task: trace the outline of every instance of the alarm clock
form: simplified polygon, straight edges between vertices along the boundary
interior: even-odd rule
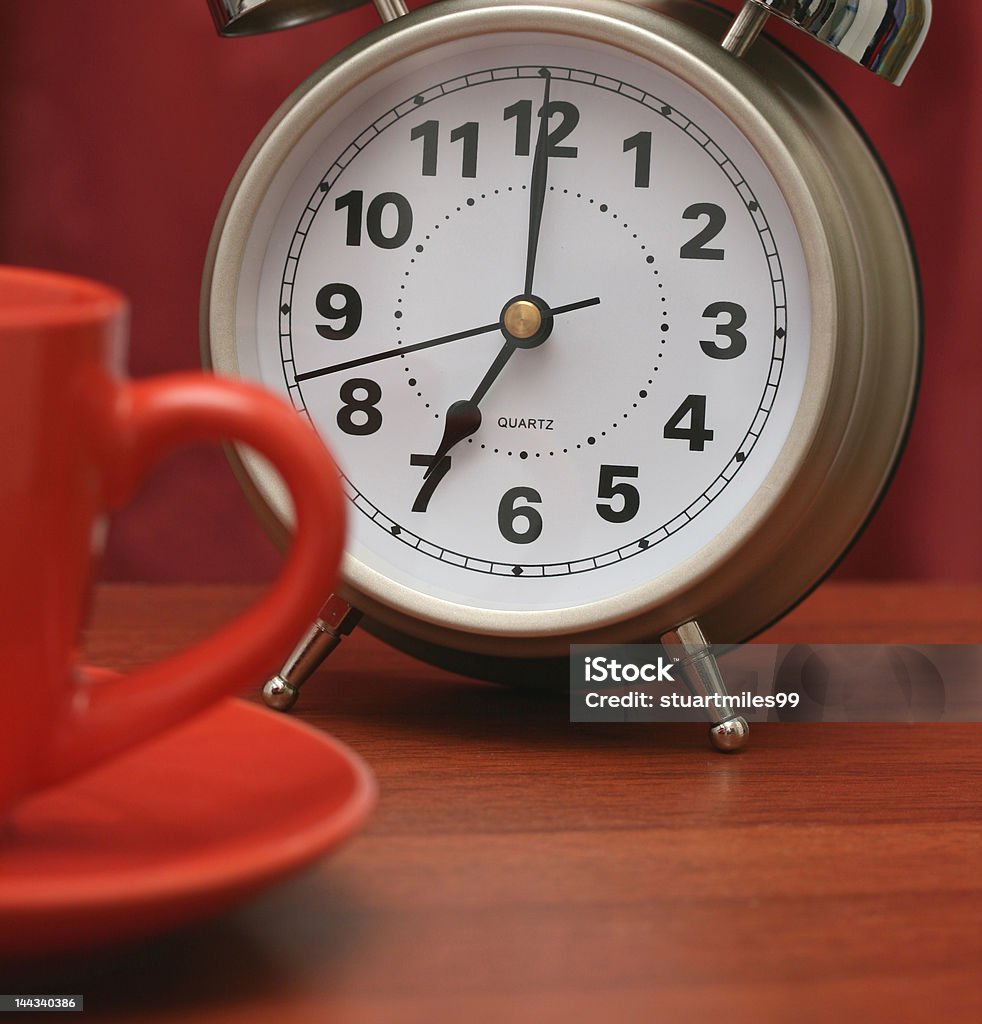
[[[902,213],[875,153],[835,98],[787,52],[758,34],[770,15],[782,17],[890,81],[900,82],[916,55],[931,20],[929,0],[749,0],[736,18],[695,0],[439,0],[408,14],[399,0],[378,0],[384,23],[315,71],[282,105],[245,156],[219,212],[203,278],[201,328],[205,364],[267,386],[309,420],[335,454],[349,503],[350,533],[340,586],[281,673],[263,691],[270,705],[288,709],[305,679],[356,622],[420,659],[480,678],[537,684],[567,677],[570,644],[662,642],[699,693],[726,692],[708,645],[743,642],[780,616],[822,579],[866,523],[892,474],[910,424],[922,347],[917,268]],[[229,34],[276,28],[353,6],[350,2],[209,0],[219,28]],[[278,477],[256,453],[237,447],[231,457],[239,479],[274,539],[288,540],[293,510]],[[721,750],[738,749],[748,736],[743,718],[723,710],[712,714],[711,738]]]

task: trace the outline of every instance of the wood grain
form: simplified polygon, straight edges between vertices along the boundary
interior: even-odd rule
[[[84,993],[90,1018],[134,1022],[335,1022],[590,1021],[743,1022],[913,1021],[977,1022],[982,1014],[982,725],[755,725],[750,750],[732,758],[712,753],[701,725],[569,725],[563,699],[473,683],[417,663],[356,633],[305,689],[299,714],[360,750],[378,774],[382,800],[367,830],[319,867],[218,920],[119,950],[25,968],[2,983]],[[828,583],[762,638],[774,641],[982,642],[982,588]],[[123,587],[101,591],[89,646],[90,658],[122,669],[157,656],[210,629],[251,598],[248,588]]]

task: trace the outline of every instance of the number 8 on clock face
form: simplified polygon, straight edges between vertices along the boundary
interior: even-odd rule
[[[206,274],[204,327],[211,363],[265,383],[306,415],[335,453],[352,509],[345,595],[369,612],[388,635],[434,659],[562,656],[571,641],[649,638],[699,614],[722,641],[742,640],[788,607],[829,568],[869,513],[896,457],[911,407],[918,341],[917,287],[901,218],[872,155],[833,102],[791,60],[768,47],[769,84],[700,33],[717,16],[688,4],[495,5],[453,2],[401,19],[322,69],[287,104],[252,151],[225,201]],[[289,508],[265,465],[240,452],[245,480],[277,532],[289,525]],[[845,175],[869,194],[851,199]]]

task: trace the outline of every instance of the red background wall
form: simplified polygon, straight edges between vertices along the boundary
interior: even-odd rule
[[[197,310],[200,273],[214,215],[243,151],[284,96],[322,61],[378,22],[370,5],[301,29],[253,39],[219,40],[212,28],[204,0],[136,4],[129,0],[35,0],[7,3],[0,5],[0,262],[50,267],[100,278],[122,289],[133,300],[132,374],[140,376],[198,365]],[[982,5],[940,1],[927,45],[904,87],[899,91],[783,26],[776,32],[846,99],[884,158],[908,212],[922,267],[927,317],[927,347],[921,401],[910,443],[895,482],[872,525],[838,570],[841,577],[982,579],[980,442],[982,438],[982,281],[982,187],[978,181],[982,159]],[[114,525],[105,569],[110,578],[146,580],[254,580],[270,575],[277,558],[242,499],[220,452],[202,448],[164,464]]]

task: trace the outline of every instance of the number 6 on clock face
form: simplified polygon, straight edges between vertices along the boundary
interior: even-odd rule
[[[395,630],[469,649],[558,654],[570,640],[621,621],[629,638],[669,628],[686,616],[719,607],[731,641],[753,631],[802,593],[817,567],[740,606],[740,589],[769,575],[770,546],[834,495],[821,496],[847,430],[862,339],[850,354],[838,332],[856,298],[842,278],[863,276],[840,210],[820,209],[816,196],[833,193],[813,144],[786,110],[763,116],[765,85],[724,54],[725,85],[709,42],[685,26],[624,4],[613,25],[588,1],[582,10],[508,3],[486,7],[464,0],[422,12],[315,76],[234,186],[213,245],[209,321],[214,362],[255,378],[291,401],[331,445],[353,511],[347,577],[351,595]],[[279,524],[290,515],[262,466],[244,454],[246,469]],[[884,187],[879,232],[900,239],[904,228]],[[853,136],[845,144],[866,177],[880,172]],[[881,466],[861,488],[869,505],[886,475]],[[854,524],[834,528],[822,560],[853,530]],[[878,308],[867,317],[878,339],[891,315]],[[909,408],[888,397],[895,435]],[[916,288],[907,277],[906,310],[916,307]],[[840,136],[852,129],[826,112]]]

